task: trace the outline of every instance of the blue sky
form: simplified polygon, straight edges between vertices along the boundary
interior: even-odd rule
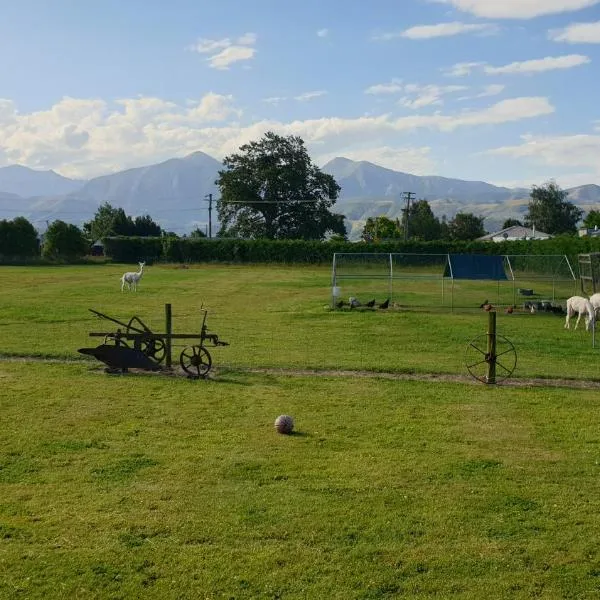
[[[66,176],[84,178],[151,163],[201,150],[219,159],[270,129],[303,137],[318,165],[336,156],[369,161],[400,171],[526,186],[553,178],[563,186],[600,182],[600,0],[331,0],[323,1],[225,0],[106,0],[96,3],[73,0],[4,0],[0,34],[0,166],[17,163],[39,169],[52,169]]]

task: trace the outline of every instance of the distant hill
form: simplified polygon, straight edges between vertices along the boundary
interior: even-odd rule
[[[12,218],[22,215],[38,223],[59,218],[79,225],[92,217],[98,207],[105,202],[124,209],[131,216],[149,214],[166,229],[184,234],[197,226],[204,230],[208,222],[208,204],[204,198],[211,193],[215,201],[219,196],[215,183],[223,164],[201,151],[182,158],[175,158],[156,164],[98,177],[86,182],[67,179],[51,171],[37,171],[21,166],[0,168],[0,218]],[[418,176],[385,168],[366,161],[354,161],[340,157],[327,163],[322,169],[335,177],[343,190],[333,210],[345,215],[352,239],[358,238],[368,216],[384,215],[400,219],[404,207],[403,192],[412,191],[417,199],[427,199],[437,217],[444,215],[450,220],[458,211],[470,212],[483,217],[487,231],[499,230],[507,218],[523,219],[529,200],[529,190],[500,187],[481,181],[468,181],[436,176]],[[587,212],[593,208],[600,209],[600,185],[590,184],[569,189],[569,200]],[[217,230],[216,210],[213,210],[213,231]]]
[[[127,214],[134,216],[149,214],[166,229],[182,233],[199,227],[204,230],[208,220],[208,204],[204,198],[211,192],[216,201],[218,191],[214,183],[222,166],[219,161],[202,152],[196,152],[183,158],[177,158],[149,166],[131,169],[92,179],[75,191],[61,195],[47,195],[36,198],[29,204],[30,214],[41,220],[51,220],[58,218],[80,224],[92,218],[97,208],[105,202],[124,209]],[[213,203],[213,225],[216,231],[216,211]]]
[[[24,198],[38,196],[58,195],[67,194],[81,188],[85,182],[73,180],[62,176],[52,171],[37,171],[21,165],[13,165],[0,168],[0,192],[11,193]]]
[[[499,230],[507,218],[523,219],[528,207],[530,190],[522,188],[506,188],[479,181],[468,181],[435,176],[418,176],[381,167],[367,161],[353,161],[342,157],[331,160],[322,169],[334,176],[342,189],[339,200],[335,208],[336,212],[345,214],[352,229],[351,238],[358,238],[367,218],[379,215],[385,215],[392,219],[401,218],[405,203],[402,197],[403,192],[413,192],[416,199],[426,199],[437,217],[453,218],[457,212],[470,212],[483,217],[487,231]],[[569,200],[587,211],[595,205],[600,208],[600,185],[586,185],[567,190],[569,194]]]

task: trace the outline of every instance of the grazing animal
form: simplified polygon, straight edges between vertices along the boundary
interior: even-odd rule
[[[593,306],[596,317],[597,317],[599,312],[600,312],[600,293],[596,293],[591,296],[590,297],[590,302]]]
[[[121,291],[123,291],[126,284],[129,290],[137,291],[137,285],[139,281],[142,277],[145,264],[145,262],[139,262],[140,270],[137,272],[125,272],[121,278]]]
[[[579,296],[572,296],[567,301],[567,311],[564,328],[569,329],[570,327],[570,320],[576,313],[578,314],[574,330],[577,329],[578,324],[582,315],[585,315],[586,331],[589,331],[590,329],[595,327],[595,314],[594,309],[590,301],[586,298]]]

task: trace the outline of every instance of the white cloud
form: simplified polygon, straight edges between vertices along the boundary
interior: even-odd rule
[[[279,104],[287,99],[286,97],[274,96],[272,97],[268,97],[264,99],[263,98],[263,102],[270,104],[274,106],[278,106]]]
[[[489,75],[510,74],[524,74],[539,73],[554,70],[574,68],[585,64],[589,64],[591,60],[588,56],[576,54],[567,55],[522,61],[517,61],[503,66],[495,67],[483,62],[474,62],[456,63],[451,67],[443,70],[447,76],[457,77],[461,77],[469,75],[476,69],[481,69],[484,73]]]
[[[485,86],[484,91],[477,95],[476,96],[477,98],[488,97],[492,96],[497,95],[503,92],[505,88],[505,85],[499,84],[492,84]]]
[[[298,135],[305,139],[311,150],[321,155],[328,153],[341,154],[358,143],[373,148],[394,147],[400,134],[413,132],[424,128],[448,133],[458,128],[509,123],[550,114],[555,110],[545,97],[526,97],[504,100],[480,110],[463,111],[455,114],[414,115],[396,118],[386,114],[375,116],[351,118],[324,118],[286,122],[265,120],[249,124],[240,123],[241,111],[235,107],[232,96],[208,94],[201,99],[181,105],[158,98],[141,98],[123,99],[111,105],[102,100],[65,98],[47,110],[21,114],[11,102],[0,103],[2,117],[6,123],[0,130],[0,156],[5,163],[18,163],[35,168],[55,170],[67,176],[90,177],[188,154],[199,149],[217,158],[235,151],[243,144],[260,137],[269,129],[285,135]]]
[[[329,29],[325,28],[321,29],[316,32],[317,36],[321,38],[325,38],[328,37],[330,32]]]
[[[306,92],[294,97],[295,100],[302,102],[310,101],[316,98],[321,97],[327,94],[327,92],[322,90]]]
[[[582,55],[574,54],[557,57],[546,57],[542,59],[538,59],[515,62],[500,67],[484,66],[484,72],[487,74],[523,74],[536,73],[560,69],[567,69],[590,63],[591,61],[589,57]]]
[[[481,66],[485,65],[485,63],[479,62],[464,62],[460,63],[456,63],[451,67],[446,69],[442,69],[446,76],[455,77],[462,77],[470,75],[473,70]]]
[[[508,157],[522,161],[528,161],[532,164],[550,167],[563,171],[567,169],[585,169],[585,173],[581,173],[577,176],[583,178],[580,183],[588,183],[592,180],[600,178],[600,162],[597,158],[600,154],[600,135],[586,134],[576,134],[578,135],[554,136],[542,136],[526,135],[522,136],[522,143],[517,145],[500,147],[486,151],[486,155]]]
[[[392,79],[391,83],[373,85],[369,87],[365,90],[365,94],[378,95],[388,94],[392,94],[400,92],[403,90],[402,80],[398,79]]]
[[[434,105],[439,105],[443,104],[443,96],[468,89],[466,86],[454,85],[447,86],[429,85],[409,84],[404,86],[403,92],[410,94],[400,99],[400,105],[408,108],[417,109],[427,106]]]
[[[377,38],[383,40],[401,37],[416,40],[452,36],[469,33],[489,34],[497,31],[497,27],[492,24],[467,24],[460,22],[450,22],[446,23],[441,23],[433,25],[422,25],[412,27],[396,34],[392,33],[384,34]]]
[[[466,86],[458,85],[441,86],[433,84],[426,85],[416,84],[403,84],[401,80],[397,79],[393,79],[388,83],[373,85],[366,89],[364,93],[374,95],[393,94],[402,93],[406,95],[400,99],[399,104],[405,107],[416,109],[431,105],[440,105],[443,103],[442,96],[469,89]]]
[[[584,23],[574,23],[563,29],[555,30],[551,30],[549,33],[549,38],[555,41],[571,43],[600,43],[600,21]]]
[[[218,40],[205,39],[201,38],[195,44],[191,45],[188,49],[201,54],[212,54],[207,59],[211,67],[223,70],[228,69],[231,64],[252,59],[256,52],[255,46],[257,39],[256,34],[249,32],[232,41],[229,37]]]
[[[440,3],[449,4],[460,10],[474,15],[478,17],[491,18],[520,19],[528,19],[544,15],[575,11],[593,6],[600,3],[600,0],[432,0]]]
[[[349,150],[345,149],[341,153],[343,157],[357,161],[366,161],[387,168],[419,175],[426,175],[436,171],[436,163],[430,155],[431,147],[414,147],[368,146],[359,146]],[[341,154],[335,152],[319,156],[319,161],[322,165]]]

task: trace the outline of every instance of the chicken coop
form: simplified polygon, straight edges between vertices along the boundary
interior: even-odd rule
[[[454,309],[479,307],[485,300],[500,306],[518,305],[527,300],[548,301],[555,303],[562,303],[577,291],[577,279],[567,255],[493,255],[469,254],[367,253],[335,253],[332,261],[331,308],[341,307],[353,297],[361,305],[390,301],[390,306],[419,309]]]

